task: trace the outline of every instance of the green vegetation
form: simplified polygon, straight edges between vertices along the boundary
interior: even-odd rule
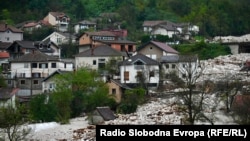
[[[210,59],[217,57],[221,55],[226,55],[231,54],[230,48],[227,46],[215,43],[206,43],[203,41],[192,44],[182,44],[173,46],[174,48],[182,54],[197,54],[199,58],[199,59],[203,60]]]
[[[145,97],[146,92],[145,89],[141,88],[134,88],[136,89],[126,90],[124,95],[122,99],[122,101],[119,105],[117,109],[117,112],[120,113],[127,114],[131,113],[136,112],[138,105],[143,104],[145,101],[146,100]]]
[[[27,114],[27,107],[24,105],[22,105],[17,102],[16,105],[16,107],[11,107],[13,106],[9,105],[5,107],[0,107],[0,128],[1,132],[0,133],[0,140],[4,140],[8,139],[10,141],[24,140],[27,135],[29,134],[31,129],[30,129],[24,125],[29,122],[29,118],[24,114]],[[7,135],[7,137],[5,136]],[[5,134],[6,132],[6,135]]]
[[[55,79],[56,83],[56,90],[52,93],[48,95],[43,94],[35,96],[30,103],[30,110],[31,118],[36,121],[56,121],[63,124],[68,123],[70,118],[79,116],[83,113],[89,113],[93,111],[96,107],[101,106],[108,106],[114,109],[117,105],[114,98],[109,95],[107,85],[103,81],[98,79],[99,77],[95,70],[91,70],[87,68],[82,68],[74,72],[70,72],[59,75],[57,75]]]
[[[69,15],[73,23],[77,22],[84,19],[98,18],[101,13],[113,12],[118,13],[118,16],[112,17],[106,17],[101,21],[97,21],[102,24],[98,28],[110,28],[114,23],[119,22],[121,23],[121,27],[128,29],[129,39],[135,41],[139,41],[141,37],[143,20],[167,20],[175,22],[188,22],[194,25],[198,25],[200,28],[200,35],[207,37],[233,35],[242,35],[250,32],[249,24],[250,20],[249,16],[250,10],[249,6],[250,2],[249,0],[240,0],[236,1],[232,0],[168,0],[161,1],[151,0],[101,0],[74,0],[76,1],[68,0],[45,0],[41,1],[35,0],[23,0],[21,1],[15,0],[10,1],[2,1],[0,7],[0,20],[3,20],[10,24],[14,25],[25,21],[32,20],[38,21],[42,19],[51,11],[62,11]]]

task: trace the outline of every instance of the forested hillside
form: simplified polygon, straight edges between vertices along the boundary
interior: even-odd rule
[[[138,31],[129,34],[139,34],[143,20],[167,20],[177,22],[188,22],[200,26],[200,34],[204,36],[209,36],[211,37],[219,35],[242,35],[250,32],[250,0],[171,0],[8,0],[1,0],[0,9],[0,20],[5,20],[9,24],[16,24],[28,20],[39,20],[46,16],[49,11],[58,11],[63,12],[69,15],[73,22],[94,17],[98,17],[100,13],[107,12],[116,12],[120,15],[120,19],[124,28],[128,29],[128,31]]]

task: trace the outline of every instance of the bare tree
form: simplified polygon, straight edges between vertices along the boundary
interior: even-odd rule
[[[151,79],[157,75],[159,75],[159,70],[156,70],[155,68],[145,65],[144,69],[141,71],[137,72],[137,76],[136,76],[138,84],[138,86],[144,88],[146,90],[146,94],[148,94],[150,87]]]
[[[202,117],[206,118],[206,117],[203,113],[202,115],[204,97],[205,93],[205,87],[206,83],[205,83],[201,86],[199,91],[195,91],[197,88],[197,79],[201,77],[203,73],[204,69],[204,65],[199,62],[197,56],[181,56],[182,58],[179,63],[178,66],[178,75],[183,79],[184,83],[179,93],[182,100],[183,100],[182,104],[183,106],[182,110],[187,117],[186,118],[184,122],[187,122],[187,124],[191,124],[193,125],[198,118],[202,116]]]

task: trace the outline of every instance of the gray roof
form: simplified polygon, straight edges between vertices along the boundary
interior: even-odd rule
[[[120,82],[120,80],[111,79],[110,81],[111,81],[120,87],[126,89],[132,89],[129,87],[125,84]]]
[[[142,61],[142,62],[146,64],[144,65],[159,65],[159,62],[151,58],[139,53],[135,54],[137,55],[134,55],[127,59],[120,63],[122,64],[119,65],[132,65],[138,61]]]
[[[78,53],[80,54],[75,55],[75,57],[88,57],[103,56],[111,56],[109,57],[116,56],[122,56],[124,55],[120,52],[116,50],[111,47],[106,45],[104,45],[100,46],[94,47],[85,51]]]
[[[41,62],[56,61],[60,61],[54,57],[48,55],[37,50],[35,51],[34,51],[31,53],[20,56],[20,57],[10,61],[11,62]]]
[[[179,60],[179,56],[177,55],[172,55],[168,56],[162,56],[160,62],[163,63],[177,63]]]
[[[35,49],[37,48],[34,46],[34,41],[15,41],[6,49],[9,49],[15,46],[15,44],[17,44],[22,48]]]
[[[179,58],[179,62],[196,62],[198,59],[198,55],[180,55]]]
[[[11,44],[12,43],[6,42],[1,42],[0,40],[0,50],[6,50]]]
[[[61,74],[71,72],[69,71],[63,71],[59,69],[55,71],[41,81],[46,81],[57,74]]]
[[[167,44],[162,42],[154,41],[150,41],[146,43],[138,48],[138,52],[140,50],[149,44],[152,44],[157,47],[163,51],[164,51],[168,53],[178,54],[180,53]]]
[[[116,118],[116,117],[113,112],[109,107],[96,107],[97,112],[101,115],[99,116],[102,116],[105,121],[112,120]]]
[[[6,100],[10,98],[17,93],[19,89],[17,88],[12,89],[8,88],[0,88],[0,100]]]

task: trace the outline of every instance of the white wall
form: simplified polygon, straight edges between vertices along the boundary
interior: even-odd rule
[[[155,76],[150,78],[149,84],[150,83],[159,83],[159,66],[155,65],[151,66],[145,66],[144,64],[144,69],[140,70],[135,69],[135,66],[133,65],[129,65],[127,66],[121,66],[120,69],[120,73],[121,83],[133,83],[138,83],[136,79],[137,73],[137,71],[141,71],[146,74],[149,75],[149,72],[154,70],[155,72]],[[124,79],[124,73],[125,71],[129,71],[129,80],[128,80],[125,82]],[[148,78],[147,80],[149,80]],[[146,71],[148,72],[145,72]]]

